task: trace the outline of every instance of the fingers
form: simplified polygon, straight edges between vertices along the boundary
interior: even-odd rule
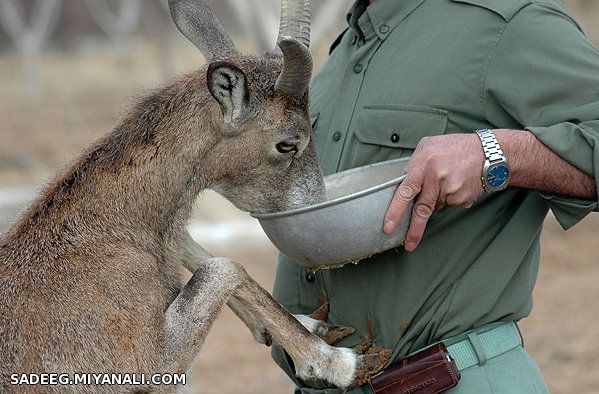
[[[439,185],[435,180],[429,181],[425,180],[424,186],[414,205],[410,224],[404,245],[405,249],[410,252],[416,249],[422,238],[427,224],[430,217],[434,211],[439,197]]]
[[[471,202],[468,202],[461,204],[461,207],[467,209],[471,208],[473,206],[474,202],[470,201]]]
[[[397,227],[411,200],[414,199],[421,190],[424,179],[424,170],[419,167],[415,167],[410,169],[410,170],[403,181],[396,190],[385,216],[383,230],[386,233],[392,233]]]
[[[441,196],[439,196],[435,205],[435,206],[434,210],[437,211],[441,210],[446,207],[447,203],[445,199]]]
[[[408,233],[404,244],[407,251],[413,251],[420,243],[430,217],[435,210],[440,210],[447,206],[460,206],[464,208],[470,208],[483,192],[480,180],[480,165],[478,156],[467,154],[471,151],[480,153],[480,144],[476,136],[461,134],[447,135],[423,138],[418,144],[405,170],[407,176],[395,192],[393,198],[385,215],[383,229],[386,234],[395,231],[411,200],[416,199],[412,212]]]
[[[475,200],[467,197],[464,193],[452,193],[447,195],[444,199],[445,203],[450,206],[459,206],[463,208],[467,209],[471,208],[474,204]]]

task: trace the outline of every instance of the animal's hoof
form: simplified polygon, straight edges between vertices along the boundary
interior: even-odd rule
[[[356,380],[354,382],[350,387],[355,387],[360,386],[368,382],[368,380],[383,369],[391,357],[392,353],[391,349],[385,349],[372,346],[367,347],[362,345],[360,345],[354,349],[358,354],[358,364],[354,375]]]
[[[324,341],[328,344],[332,345],[336,343],[340,340],[348,336],[353,334],[356,330],[352,327],[342,326],[343,325],[330,324],[323,321],[320,321],[315,328],[313,332]]]
[[[311,331],[318,336],[328,344],[333,345],[342,339],[354,333],[355,329],[354,328],[340,325],[327,323],[329,311],[329,302],[326,302],[311,314],[310,318],[317,320],[318,322]]]
[[[312,313],[309,317],[314,318],[312,319],[323,321],[327,321],[329,312],[329,302],[325,302],[324,304]]]

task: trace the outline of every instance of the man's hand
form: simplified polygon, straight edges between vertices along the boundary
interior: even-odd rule
[[[429,218],[435,209],[440,209],[447,205],[468,208],[484,193],[481,177],[485,158],[479,138],[475,133],[468,134],[451,134],[422,138],[405,170],[407,176],[398,188],[388,209],[384,221],[384,231],[389,234],[395,230],[410,200],[417,198],[413,208],[411,221],[405,243],[405,250],[413,251],[420,242]],[[597,201],[597,186],[593,177],[583,172],[561,158],[538,140],[531,132],[523,130],[495,129],[493,131],[510,165],[510,186],[535,190],[543,192],[586,199],[593,201]]]
[[[474,203],[484,192],[481,178],[482,170],[485,159],[481,144],[477,134],[450,134],[423,138],[417,146],[405,170],[407,176],[397,189],[385,216],[384,223],[384,231],[389,234],[395,230],[410,201],[415,198],[410,225],[404,246],[407,251],[413,251],[421,241],[427,223],[434,210],[438,210],[447,205],[470,208]]]

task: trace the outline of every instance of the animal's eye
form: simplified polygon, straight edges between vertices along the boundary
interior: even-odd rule
[[[291,152],[297,152],[298,150],[297,146],[298,145],[289,143],[282,141],[284,142],[277,143],[276,148],[278,152],[283,154]]]

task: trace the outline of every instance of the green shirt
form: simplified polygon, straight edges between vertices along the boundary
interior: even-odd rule
[[[599,173],[599,52],[587,39],[559,1],[495,0],[378,0],[366,9],[367,1],[357,1],[348,14],[349,28],[311,86],[311,113],[320,158],[325,175],[379,161],[411,155],[421,137],[472,131],[481,128],[526,128],[553,151],[583,171],[596,177]],[[356,327],[357,332],[337,345],[354,347],[371,326],[376,344],[394,350],[394,360],[429,344],[491,322],[521,319],[531,313],[532,293],[538,271],[541,227],[549,208],[566,229],[598,207],[598,202],[544,195],[530,190],[510,188],[504,191],[486,195],[470,209],[452,207],[433,213],[419,247],[412,254],[398,248],[342,268],[317,273],[315,278],[282,257],[277,273],[274,295],[293,313],[310,313],[326,299],[330,300],[330,322]]]

